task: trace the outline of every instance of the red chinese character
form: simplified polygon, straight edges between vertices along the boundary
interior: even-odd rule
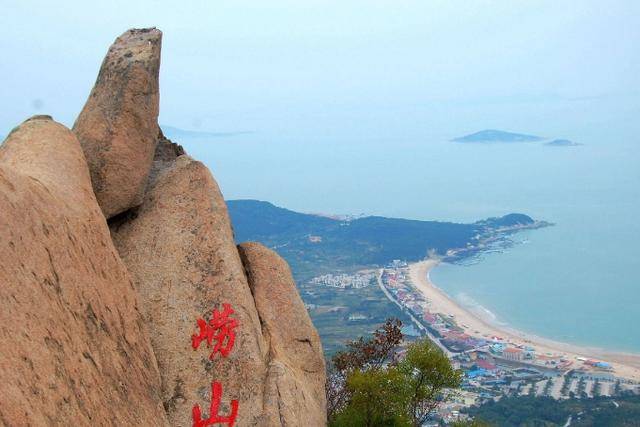
[[[222,395],[222,385],[216,381],[212,382],[211,401],[209,416],[209,418],[203,420],[202,417],[200,408],[198,404],[194,405],[192,410],[193,422],[193,427],[204,427],[220,423],[218,424],[226,423],[229,427],[233,427],[238,413],[238,400],[231,400],[231,413],[227,416],[222,416],[218,415],[219,408]]]
[[[238,321],[228,317],[235,312],[229,304],[224,303],[222,313],[215,309],[213,310],[212,317],[208,323],[202,319],[197,319],[197,323],[200,330],[199,335],[192,335],[192,346],[194,350],[199,348],[200,343],[204,340],[208,341],[206,346],[211,347],[213,341],[216,341],[209,359],[213,359],[215,353],[220,352],[223,357],[227,357],[233,347],[235,340],[235,335],[234,328],[238,326]]]

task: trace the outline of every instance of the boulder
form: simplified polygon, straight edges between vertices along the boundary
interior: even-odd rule
[[[123,260],[132,274],[146,322],[150,325],[152,344],[157,357],[162,379],[162,398],[171,426],[192,426],[192,407],[197,403],[207,415],[211,398],[211,383],[217,380],[223,387],[221,415],[228,415],[230,401],[236,398],[240,404],[236,426],[258,426],[262,413],[262,401],[268,348],[263,339],[259,319],[234,241],[225,202],[215,181],[205,166],[184,154],[171,161],[172,146],[165,142],[159,146],[154,176],[140,208],[111,223],[113,240]],[[192,335],[199,333],[197,319],[209,320],[214,309],[222,310],[225,303],[230,304],[235,313],[229,316],[238,322],[235,344],[226,358],[217,352],[210,360],[212,350],[203,343],[196,351],[192,347]],[[180,151],[173,150],[174,158]]]
[[[107,224],[93,193],[89,172],[80,144],[73,133],[47,116],[35,116],[13,130],[0,148],[0,275],[0,346],[0,425],[168,425],[160,399],[160,377],[145,322],[138,308],[137,297],[130,277],[113,245]]]
[[[142,201],[155,150],[158,133],[157,119],[159,111],[159,71],[162,33],[155,28],[130,30],[119,36],[109,49],[100,69],[98,77],[86,103],[73,127],[73,131],[79,139],[87,160],[96,197],[104,215],[108,218],[139,205]]]
[[[265,426],[323,426],[326,421],[326,406],[325,389],[326,373],[322,348],[318,334],[299,295],[288,265],[281,257],[271,250],[258,243],[244,243],[237,246],[244,266],[260,320],[263,336],[269,347],[268,368],[265,391],[263,398]]]

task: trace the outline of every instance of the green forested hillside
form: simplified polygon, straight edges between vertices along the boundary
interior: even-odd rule
[[[349,220],[343,220],[295,212],[275,206],[267,202],[251,200],[231,200],[227,202],[237,241],[258,241],[274,249],[289,262],[297,279],[304,280],[319,273],[343,271],[365,266],[383,265],[394,259],[416,261],[424,258],[430,250],[443,257],[449,249],[471,248],[465,255],[474,253],[473,247],[490,236],[498,229],[535,225],[534,219],[522,214],[511,214],[498,218],[493,218],[469,224],[431,221],[423,221],[373,216]]]
[[[411,319],[386,297],[375,281],[369,286],[359,288],[320,286],[309,281],[314,277],[324,274],[352,273],[385,265],[395,259],[411,262],[425,258],[430,250],[443,257],[450,250],[457,250],[455,256],[449,252],[447,259],[454,260],[470,256],[494,244],[508,241],[504,235],[520,229],[543,225],[522,214],[512,214],[499,218],[493,218],[469,224],[376,217],[342,219],[294,212],[263,201],[247,200],[232,200],[227,202],[237,242],[257,241],[275,250],[289,263],[303,300],[308,304],[310,315],[321,336],[325,353],[330,354],[341,348],[347,340],[367,335],[390,317],[399,317],[408,325]]]

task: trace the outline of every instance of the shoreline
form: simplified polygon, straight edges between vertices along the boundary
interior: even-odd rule
[[[581,346],[557,341],[521,331],[507,326],[497,325],[483,318],[451,298],[431,281],[429,274],[432,269],[439,264],[438,260],[429,259],[424,261],[409,264],[409,277],[414,287],[425,297],[432,312],[452,316],[459,325],[464,328],[467,334],[484,338],[495,336],[501,337],[505,341],[518,345],[534,347],[538,353],[561,354],[576,364],[578,357],[590,359],[596,359],[608,362],[612,365],[614,375],[628,379],[640,381],[640,355],[629,353],[610,351],[598,348]],[[579,366],[571,367],[578,370]]]

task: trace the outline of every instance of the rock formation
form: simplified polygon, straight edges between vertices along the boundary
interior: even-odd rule
[[[160,378],[145,323],[138,309],[137,298],[130,276],[114,248],[105,219],[95,199],[86,162],[78,141],[73,133],[47,116],[36,116],[26,121],[11,133],[0,148],[0,251],[0,337],[2,348],[0,355],[0,425],[60,425],[72,421],[79,425],[167,425],[160,398]]]
[[[141,203],[149,172],[152,164],[158,132],[157,118],[159,113],[159,71],[162,33],[156,29],[128,30],[119,37],[110,48],[103,62],[96,82],[83,109],[72,128],[80,141],[89,165],[94,191],[105,216],[109,218]]]
[[[263,336],[269,347],[267,380],[264,395],[264,409],[267,425],[286,425],[291,426],[314,425],[323,425],[326,417],[325,403],[325,367],[320,340],[298,293],[288,265],[280,256],[258,243],[243,243],[238,247],[246,272],[261,323]]]
[[[172,425],[189,425],[191,417],[190,409],[195,402],[207,402],[211,380],[223,383],[225,394],[239,400],[238,426],[323,425],[325,420],[324,386],[325,370],[320,342],[296,289],[286,263],[274,253],[259,245],[251,244],[240,247],[249,283],[235,246],[225,203],[216,183],[206,167],[175,149],[166,140],[158,146],[155,174],[141,207],[133,214],[111,224],[113,239],[136,284],[151,332],[163,382],[163,401]],[[210,361],[210,351],[185,349],[193,333],[197,332],[196,318],[209,318],[211,311],[225,303],[231,304],[239,323],[235,346],[227,358],[218,354]]]
[[[267,347],[262,337],[259,320],[234,242],[224,200],[212,176],[204,165],[183,154],[171,166],[161,171],[146,195],[142,205],[133,216],[112,224],[113,238],[121,256],[132,275],[140,296],[143,311],[151,329],[153,347],[157,356],[162,377],[163,401],[172,426],[191,426],[191,409],[194,403],[207,403],[212,380],[220,381],[224,386],[224,395],[239,399],[240,413],[238,425],[254,425],[262,410],[261,396],[266,369],[265,359]],[[234,317],[239,321],[233,352],[225,358],[218,354],[210,361],[211,349],[201,348],[195,352],[191,347],[191,336],[198,331],[196,320],[200,318],[209,319],[214,308],[222,308],[222,303],[229,303],[235,311]]]
[[[95,87],[71,132],[49,118],[35,117],[12,132],[0,150],[0,238],[9,243],[0,255],[0,314],[3,350],[0,362],[0,424],[159,425],[192,426],[196,417],[208,418],[216,381],[223,388],[219,416],[227,416],[238,402],[236,426],[319,426],[325,424],[324,365],[320,341],[299,296],[286,263],[273,252],[255,243],[236,247],[225,201],[209,170],[163,136],[157,124],[160,34],[159,30],[130,30],[116,40],[105,58]],[[226,308],[232,325],[223,351],[208,346],[206,332],[215,346],[212,312]]]

